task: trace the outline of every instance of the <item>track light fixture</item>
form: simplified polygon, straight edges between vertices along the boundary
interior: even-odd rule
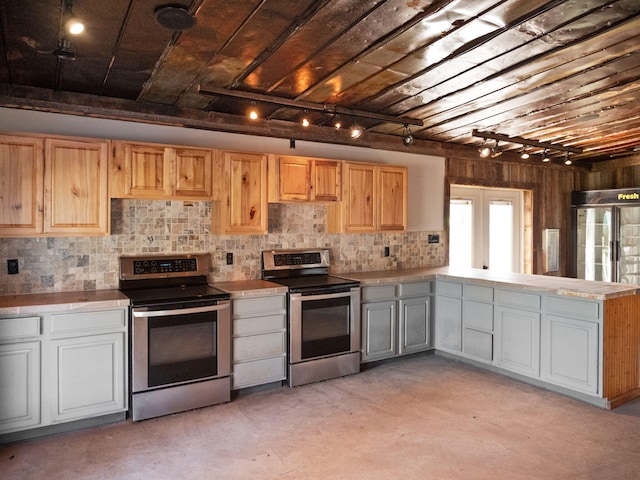
[[[72,9],[73,5],[71,0],[63,0],[63,12],[62,16],[63,28],[66,34],[77,35],[83,32],[85,27],[81,20],[74,16]]]
[[[54,55],[58,58],[59,61],[70,60],[76,60],[76,53],[75,48],[70,40],[66,35],[60,39],[58,46],[52,53]]]
[[[405,124],[404,127],[403,135],[402,136],[402,140],[404,145],[409,146],[414,143],[414,138],[412,134],[408,124]]]
[[[542,162],[548,163],[549,161],[550,163],[550,158],[547,154],[547,149],[544,149],[542,157]]]
[[[255,102],[252,101],[251,104],[248,115],[251,120],[255,120],[259,118],[259,114],[257,109],[256,106]]]
[[[198,86],[198,93],[205,95],[218,96],[243,99],[251,101],[307,111],[314,111],[333,116],[337,119],[333,124],[336,129],[340,129],[343,125],[339,120],[339,115],[355,118],[367,119],[384,123],[400,124],[404,126],[403,142],[407,145],[413,143],[413,136],[408,128],[411,125],[423,127],[422,121],[406,117],[398,117],[359,110],[350,109],[330,104],[321,104],[255,93],[232,90],[216,87],[204,86]],[[362,126],[358,125],[351,126],[350,134],[352,139],[359,138],[362,134],[364,130]],[[406,134],[408,130],[409,135]]]
[[[486,139],[483,139],[483,144],[479,150],[478,150],[480,158],[488,158],[491,154],[491,149],[486,143]]]
[[[499,142],[497,139],[496,142],[494,146],[491,150],[491,158],[496,158],[502,155],[502,153],[499,149]]]
[[[355,123],[351,126],[350,131],[350,136],[352,139],[356,139],[360,137],[364,131],[362,127],[356,123]]]
[[[521,159],[526,160],[530,158],[530,156],[528,152],[526,151],[525,147],[523,147],[522,152],[520,156]]]
[[[572,163],[571,159],[569,157],[569,152],[567,152],[565,153],[565,157],[564,164],[567,165],[571,165]]]
[[[310,122],[307,115],[308,113],[307,109],[304,109],[304,113],[301,123],[303,127],[308,127],[310,124]]]

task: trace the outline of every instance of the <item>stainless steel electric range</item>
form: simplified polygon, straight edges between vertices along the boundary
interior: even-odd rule
[[[229,401],[231,389],[231,327],[229,294],[207,285],[210,256],[205,254],[193,255],[181,254],[165,256],[121,257],[120,262],[120,290],[131,300],[130,371],[130,413],[133,421],[141,420]]]
[[[360,293],[359,282],[328,274],[330,263],[329,249],[296,249],[292,250],[269,250],[262,253],[262,278],[288,287],[288,357],[289,361],[288,376],[288,386],[296,386],[360,372]]]

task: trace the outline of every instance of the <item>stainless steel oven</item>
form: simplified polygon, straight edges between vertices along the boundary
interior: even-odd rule
[[[295,386],[360,372],[360,291],[358,282],[344,278],[328,275],[329,261],[329,251],[325,249],[315,250],[273,250],[263,252],[263,278],[288,286],[288,320],[289,356],[288,385]]]
[[[183,256],[143,257],[121,257],[121,272],[120,289],[131,299],[131,417],[135,421],[220,403],[230,400],[231,328],[229,294],[207,285],[208,255]]]

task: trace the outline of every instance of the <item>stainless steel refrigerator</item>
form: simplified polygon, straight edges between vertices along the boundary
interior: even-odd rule
[[[584,279],[640,285],[640,188],[625,189],[572,192],[573,252],[572,266],[573,266],[572,276]]]

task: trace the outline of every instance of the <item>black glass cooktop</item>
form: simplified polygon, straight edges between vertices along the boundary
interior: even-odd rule
[[[330,275],[303,275],[298,276],[270,279],[268,280],[289,287],[289,293],[296,293],[308,290],[324,290],[357,287],[360,282]]]

